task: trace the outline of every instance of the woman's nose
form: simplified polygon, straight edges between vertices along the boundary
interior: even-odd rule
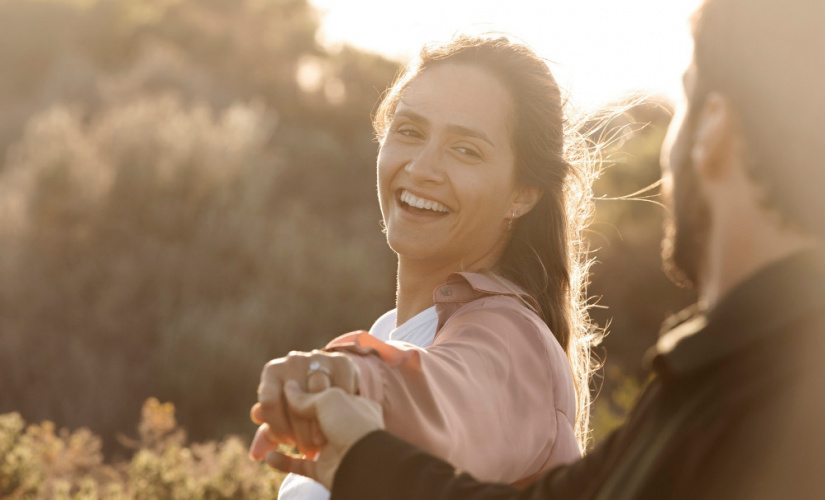
[[[436,145],[428,144],[418,150],[414,157],[405,165],[405,169],[414,181],[418,183],[439,182],[443,181],[443,176],[442,161],[440,149]]]

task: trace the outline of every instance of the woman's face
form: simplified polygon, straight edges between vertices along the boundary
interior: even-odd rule
[[[518,207],[519,190],[515,188],[514,161],[510,133],[513,112],[509,93],[499,81],[484,70],[470,65],[446,63],[427,68],[411,82],[399,102],[378,157],[378,182],[379,198],[390,247],[403,259],[427,261],[435,266],[467,270],[474,270],[493,266],[506,245],[508,220]]]

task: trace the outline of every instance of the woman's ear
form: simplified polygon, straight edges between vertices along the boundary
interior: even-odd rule
[[[533,209],[543,195],[543,191],[539,188],[526,186],[516,188],[514,197],[511,203],[511,209],[509,214],[506,214],[511,217],[513,213],[517,213],[519,217],[524,215]]]

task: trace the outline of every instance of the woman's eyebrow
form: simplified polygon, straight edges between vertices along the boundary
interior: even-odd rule
[[[426,125],[429,124],[429,120],[422,115],[419,114],[412,111],[406,110],[396,111],[395,116],[398,116],[407,118],[414,122],[424,124]]]
[[[461,125],[451,124],[446,127],[447,131],[454,134],[464,136],[477,138],[486,142],[492,146],[496,147],[484,132]],[[396,112],[396,116],[404,117],[414,122],[426,125],[430,123],[426,117],[410,110],[402,110]]]
[[[477,138],[486,142],[491,146],[495,147],[491,140],[481,131],[463,126],[459,125],[447,125],[447,130],[458,135]]]

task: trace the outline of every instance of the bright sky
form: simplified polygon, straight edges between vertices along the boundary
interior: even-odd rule
[[[405,61],[414,56],[423,43],[435,40],[447,40],[456,32],[505,31],[527,42],[542,56],[555,62],[553,70],[560,82],[570,93],[575,104],[584,107],[611,101],[626,92],[638,90],[661,93],[672,99],[679,97],[681,74],[690,58],[691,46],[688,18],[698,4],[698,0],[418,0],[411,2],[388,0],[311,0],[322,12],[321,41],[331,47],[343,42]]]

